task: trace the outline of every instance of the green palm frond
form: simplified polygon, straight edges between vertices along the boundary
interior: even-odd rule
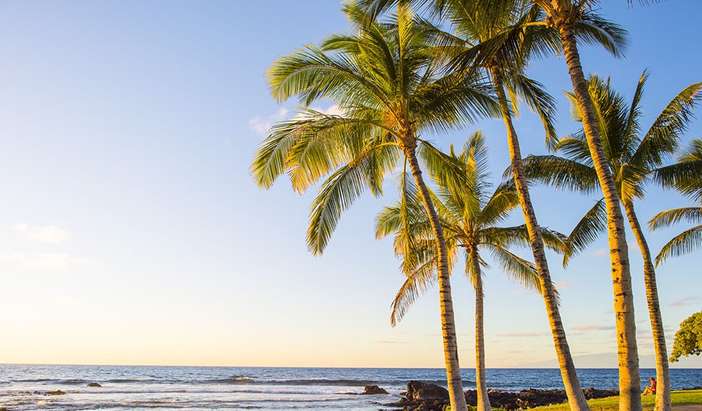
[[[673,153],[677,148],[681,136],[687,129],[694,116],[694,109],[702,97],[702,82],[692,84],[684,89],[673,98],[661,112],[647,132],[631,159],[631,163],[644,167],[652,168],[660,165],[664,159],[664,156]]]
[[[653,173],[653,180],[664,187],[671,187],[676,189],[685,195],[689,196],[696,200],[702,200],[702,139],[695,139],[687,150],[681,154],[677,162],[673,164],[656,169]]]
[[[598,44],[616,57],[622,56],[624,50],[627,44],[627,31],[622,27],[617,24],[607,20],[600,15],[591,11],[582,14],[580,18],[575,23],[573,29],[579,41],[585,44]]]
[[[607,226],[607,221],[606,208],[604,199],[599,199],[591,209],[587,211],[576,225],[568,236],[566,242],[568,246],[568,250],[563,257],[563,266],[566,267],[573,255],[581,253],[586,248],[597,239],[600,234],[606,230]]]
[[[687,254],[701,247],[702,245],[702,225],[698,225],[679,234],[665,244],[659,253],[656,257],[656,265],[658,266],[670,257],[675,257]]]
[[[480,244],[489,244],[496,247],[501,247],[505,248],[515,246],[530,247],[530,239],[526,225],[508,227],[493,227],[483,228],[479,234]],[[544,245],[548,248],[557,252],[562,253],[567,251],[567,241],[566,236],[556,231],[541,226],[540,231]]]
[[[693,224],[698,223],[702,223],[702,207],[686,207],[682,208],[677,208],[663,211],[656,214],[649,222],[649,227],[653,230],[663,227],[670,226],[682,221]]]
[[[526,288],[535,290],[541,293],[541,288],[539,276],[535,268],[534,264],[522,258],[502,247],[489,246],[489,249],[493,258],[499,263],[506,274]]]
[[[559,188],[588,193],[596,191],[599,187],[596,173],[593,167],[586,165],[574,160],[553,155],[545,155],[541,156],[528,156],[523,159],[523,169],[525,175],[528,179],[538,181]],[[506,174],[511,171],[507,170]]]
[[[517,193],[512,182],[508,181],[500,185],[494,192],[492,196],[488,199],[478,217],[478,223],[482,226],[490,226],[500,222],[506,218],[512,210],[519,206],[519,202]]]
[[[377,165],[378,162],[384,163],[386,168],[392,168],[392,162],[387,159],[378,159],[378,157],[388,156],[387,149],[396,150],[391,146],[374,146],[365,151],[351,162],[342,166],[336,171],[323,183],[319,193],[313,202],[307,234],[307,243],[313,254],[321,254],[329,240],[343,211],[349,207],[352,203],[372,182],[368,177],[377,171],[368,169]]]
[[[307,105],[322,97],[331,99],[339,103],[349,103],[360,100],[377,107],[388,105],[387,97],[382,85],[375,83],[373,76],[364,76],[365,72],[352,56],[345,54],[339,54],[334,57],[328,55],[318,48],[309,47],[290,55],[283,57],[274,63],[268,73],[268,77],[273,97],[280,101],[284,101],[293,96],[300,96],[300,100]]]
[[[398,324],[415,301],[421,296],[424,291],[436,282],[436,276],[435,274],[436,262],[433,258],[422,263],[411,275],[407,276],[404,282],[396,294],[391,304],[391,309],[390,322],[393,327]]]
[[[629,107],[624,133],[628,139],[632,139],[639,135],[640,131],[640,125],[639,121],[642,114],[640,105],[646,83],[648,79],[648,73],[645,69],[640,76]]]
[[[556,113],[556,109],[555,102],[552,96],[543,88],[542,84],[527,77],[526,75],[519,73],[508,77],[507,83],[539,117],[544,128],[546,139],[546,146],[553,148],[558,143],[558,137],[554,125]]]

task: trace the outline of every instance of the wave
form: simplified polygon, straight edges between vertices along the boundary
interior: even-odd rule
[[[211,384],[244,385],[307,386],[341,386],[362,387],[368,385],[393,385],[398,386],[407,384],[408,380],[382,380],[360,379],[260,379],[244,375],[235,375],[230,377],[223,378],[201,379],[169,379],[147,378],[143,379],[131,378],[117,378],[101,380],[73,379],[52,379],[48,378],[26,379],[14,379],[9,382],[26,383],[39,383],[49,385],[53,384],[62,385],[86,385],[90,383],[111,384],[182,384],[186,385]],[[418,381],[441,385],[445,385],[445,380],[424,380],[417,380]],[[463,380],[463,384],[472,385],[475,381]]]

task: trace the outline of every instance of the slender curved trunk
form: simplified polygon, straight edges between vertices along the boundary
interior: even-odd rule
[[[475,348],[476,362],[475,366],[476,380],[476,390],[477,398],[476,405],[477,411],[491,411],[491,406],[488,394],[486,376],[485,355],[484,332],[483,309],[484,296],[479,258],[476,250],[470,250],[471,254],[472,272],[474,277],[475,303]]]
[[[420,198],[429,217],[438,252],[438,268],[437,272],[440,301],[441,323],[445,364],[450,402],[452,411],[468,411],[463,390],[459,363],[453,306],[447,256],[447,249],[445,239],[438,215],[434,206],[428,189],[423,179],[414,148],[405,148],[405,154],[409,161],[410,169],[416,185],[420,190]]]
[[[542,236],[531,200],[526,180],[523,172],[520,148],[518,138],[514,128],[503,85],[501,73],[494,68],[491,72],[507,134],[512,174],[525,221],[537,272],[539,276],[541,288],[560,371],[571,410],[590,410],[581,388],[562,323],[557,300],[545,254]]]
[[[633,232],[635,236],[643,258],[644,278],[648,310],[653,338],[655,357],[657,384],[656,388],[655,411],[670,411],[672,407],[671,398],[671,388],[666,344],[664,330],[658,297],[655,269],[648,244],[636,214],[633,202],[623,202],[626,214]]]
[[[569,23],[562,23],[557,26],[561,40],[566,61],[571,79],[578,108],[582,114],[582,123],[592,160],[605,201],[608,221],[608,232],[613,288],[618,354],[620,400],[619,411],[641,411],[641,400],[640,381],[634,307],[627,245],[625,236],[624,223],[613,178],[603,152],[600,134],[594,112],[594,106],[589,94],[586,80],[583,73],[574,33]]]

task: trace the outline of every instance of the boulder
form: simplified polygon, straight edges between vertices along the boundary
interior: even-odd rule
[[[96,382],[92,382],[87,384],[88,387],[102,387],[101,384],[100,384]]]
[[[408,384],[405,396],[409,401],[425,401],[434,400],[449,401],[449,394],[447,389],[435,384],[418,381],[410,381]]]
[[[586,398],[589,399],[601,398],[613,396],[618,396],[619,393],[618,390],[598,389],[592,387],[583,389],[583,392]]]
[[[65,395],[66,393],[64,391],[60,390],[54,390],[50,391],[47,391],[46,394],[49,395]]]
[[[419,411],[443,411],[449,403],[449,396],[448,391],[444,388],[435,384],[417,381],[410,381],[407,386],[407,391],[400,394],[402,397],[399,401],[383,405],[395,408],[400,408],[404,410]]]
[[[364,388],[364,392],[361,394],[368,395],[389,394],[386,390],[382,388],[377,385],[366,385]]]

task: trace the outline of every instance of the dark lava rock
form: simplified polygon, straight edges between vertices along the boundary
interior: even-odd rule
[[[443,411],[445,407],[449,404],[449,395],[447,390],[439,385],[417,381],[410,381],[407,387],[407,391],[401,394],[403,398],[399,401],[384,405],[401,409],[409,411]]]
[[[376,385],[368,385],[364,387],[364,392],[361,394],[368,395],[388,394],[388,392],[384,389]]]
[[[587,399],[603,398],[605,397],[616,396],[620,395],[618,390],[598,389],[592,387],[586,388],[582,391]]]
[[[94,382],[92,382],[87,384],[88,387],[102,387],[101,384]]]
[[[489,390],[488,395],[491,405],[496,408],[502,408],[508,410],[524,409],[554,404],[559,404],[567,402],[567,397],[564,390],[527,389],[518,392],[514,392],[494,390]],[[600,398],[618,395],[618,391],[610,390],[601,390],[593,388],[583,389],[586,399]],[[477,401],[477,395],[475,390],[467,390],[465,394],[468,405],[476,406]]]
[[[405,396],[409,401],[422,401],[437,400],[448,401],[449,395],[447,389],[438,385],[419,381],[410,381],[408,384]]]
[[[488,396],[492,407],[513,410],[524,409],[547,405],[564,403],[568,400],[564,390],[527,389],[518,392],[494,390],[488,390]],[[402,394],[403,398],[398,402],[386,405],[409,411],[442,411],[449,403],[448,391],[444,388],[434,384],[413,381],[408,384],[407,392]],[[583,389],[586,399],[609,397],[618,394],[617,390],[603,390],[592,388]],[[474,407],[477,403],[477,394],[475,390],[467,390],[465,394],[467,404]]]
[[[64,391],[60,390],[55,390],[51,391],[47,391],[46,394],[49,395],[65,395],[66,393]]]

